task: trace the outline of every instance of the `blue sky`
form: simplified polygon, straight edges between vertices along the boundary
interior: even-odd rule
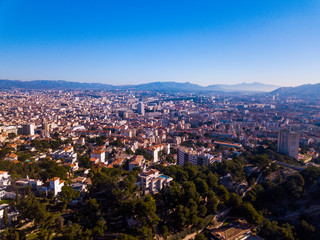
[[[190,82],[202,85],[219,84],[230,84],[255,81],[286,86],[320,82],[320,1],[316,0],[305,1],[301,0],[218,0],[202,1],[156,0],[136,1],[108,0],[83,1],[67,0],[0,0],[0,79],[33,80],[37,79],[62,80],[86,82],[99,82],[111,84],[134,84],[157,81],[165,81]]]

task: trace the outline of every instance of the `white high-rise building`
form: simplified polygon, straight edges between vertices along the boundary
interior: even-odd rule
[[[144,117],[145,113],[144,104],[143,102],[139,102],[137,106],[137,110],[138,114],[143,115]]]
[[[279,130],[278,137],[277,151],[280,153],[287,155],[296,159],[298,159],[299,153],[299,143],[300,137],[299,133],[293,132],[285,129],[280,131]]]

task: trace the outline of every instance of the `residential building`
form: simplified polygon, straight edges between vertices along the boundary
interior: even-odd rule
[[[104,147],[99,147],[95,149],[94,149],[90,155],[90,158],[93,159],[98,159],[98,162],[105,163],[106,163],[106,149],[105,151]]]
[[[181,146],[179,146],[177,150],[177,155],[178,165],[182,166],[187,162],[191,163],[195,165],[207,165],[214,162],[215,160],[214,156],[210,155],[211,154],[204,153],[200,151],[194,150],[194,149]]]
[[[280,130],[278,134],[278,138],[277,151],[280,153],[287,155],[296,159],[298,159],[299,155],[299,144],[300,134],[295,132],[289,131],[291,130],[283,129],[285,130]]]
[[[22,127],[21,132],[22,130],[21,134],[23,135],[32,136],[34,135],[34,129],[35,127],[33,123],[31,124],[23,124]]]
[[[11,177],[8,173],[7,171],[0,171],[0,187],[5,187],[10,185],[11,183]]]
[[[62,159],[66,160],[64,161],[70,163],[75,163],[77,160],[77,152],[76,154],[73,150],[73,148],[70,144],[63,149],[55,151],[52,155],[52,159],[55,160]]]
[[[165,185],[169,185],[169,184],[173,179],[173,178],[160,174],[160,172],[159,171],[155,169],[151,169],[151,170],[144,172],[140,173],[138,176],[139,181],[139,185],[142,190],[145,190],[146,193],[156,193],[160,191]]]
[[[61,178],[57,177],[54,177],[54,178],[47,180],[44,185],[43,185],[41,190],[47,192],[52,191],[54,192],[54,196],[57,196],[62,190],[63,185],[64,187],[65,181],[59,179]]]
[[[143,117],[145,114],[144,103],[143,102],[139,102],[137,105],[137,110],[138,114],[142,115]]]
[[[43,185],[43,182],[41,180],[35,179],[30,179],[27,175],[27,178],[25,179],[19,179],[15,184],[20,187],[32,186],[31,187],[32,189],[37,190]]]
[[[146,165],[144,157],[141,155],[136,155],[129,163],[129,171],[132,171],[134,168],[139,167],[143,172],[146,168]]]
[[[163,150],[164,150],[165,154],[170,154],[170,144],[157,144],[159,145],[150,146],[147,150],[153,157],[153,162],[156,163],[160,160],[159,157],[159,152]]]

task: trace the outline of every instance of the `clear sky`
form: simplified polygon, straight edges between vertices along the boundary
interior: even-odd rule
[[[33,80],[37,79],[79,81],[84,82],[99,82],[111,84],[134,84],[159,81],[193,82],[201,85],[220,84],[229,84],[254,81],[285,86],[320,82],[320,0],[210,0],[206,1],[172,0],[127,0],[0,0],[0,79]]]

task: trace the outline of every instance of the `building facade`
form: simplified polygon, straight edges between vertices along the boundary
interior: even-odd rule
[[[278,137],[277,151],[280,153],[287,155],[296,159],[298,159],[299,153],[299,144],[300,134],[295,132],[290,131],[285,129],[280,131],[279,130]]]

